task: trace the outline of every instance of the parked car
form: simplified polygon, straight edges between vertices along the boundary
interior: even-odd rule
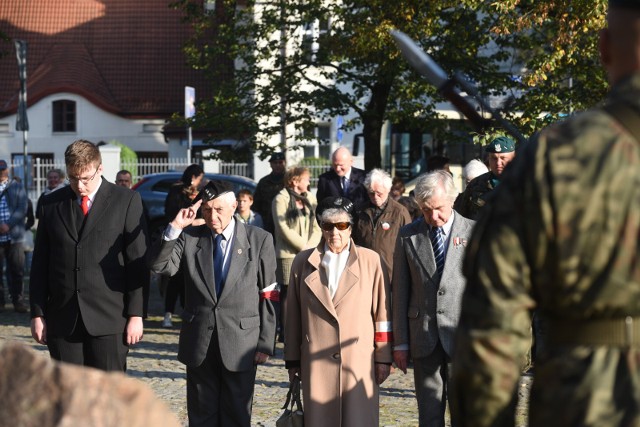
[[[164,208],[165,200],[171,186],[179,181],[182,175],[182,172],[166,172],[164,173],[156,173],[143,176],[140,181],[135,184],[132,189],[140,193],[144,205],[147,211],[149,222],[149,230],[153,232],[165,225],[167,220],[164,217]],[[219,180],[231,183],[236,193],[242,189],[247,189],[254,193],[257,186],[256,182],[250,179],[241,176],[209,173],[205,173],[205,180]]]

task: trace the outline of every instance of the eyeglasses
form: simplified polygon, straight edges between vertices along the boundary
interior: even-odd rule
[[[69,175],[69,181],[77,183],[80,182],[84,185],[87,186],[95,177],[101,165],[101,162],[96,169],[96,170],[92,176],[88,178],[80,178]]]
[[[328,223],[323,223],[321,224],[321,228],[325,231],[331,231],[335,228],[334,227],[338,229],[339,231],[343,231],[350,227],[352,225],[348,222]]]

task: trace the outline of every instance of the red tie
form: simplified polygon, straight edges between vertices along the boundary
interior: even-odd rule
[[[87,196],[83,196],[81,202],[81,208],[83,212],[84,216],[85,216],[88,214],[89,210],[89,197]]]

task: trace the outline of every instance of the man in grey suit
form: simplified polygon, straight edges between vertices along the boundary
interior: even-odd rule
[[[277,298],[275,251],[271,235],[264,230],[235,221],[233,217],[237,204],[235,195],[228,183],[211,180],[196,198],[197,202],[189,208],[180,210],[167,227],[161,239],[154,243],[149,254],[152,272],[173,275],[182,267],[185,279],[185,305],[179,343],[178,359],[187,366],[187,407],[190,426],[250,426],[253,392],[257,365],[265,363],[275,348],[275,313],[270,299]],[[205,224],[194,226],[196,212],[201,206]]]
[[[420,426],[443,427],[446,404],[447,388],[455,330],[459,321],[461,298],[466,284],[461,269],[463,256],[475,222],[456,213],[452,207],[458,193],[450,174],[440,169],[419,177],[415,190],[415,198],[423,213],[423,218],[401,228],[396,243],[392,284],[393,288],[393,308],[394,360],[399,369],[406,373],[410,353],[414,363],[414,374]]]

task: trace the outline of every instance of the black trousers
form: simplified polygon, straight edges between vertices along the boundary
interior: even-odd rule
[[[81,316],[79,315],[73,332],[70,336],[64,337],[47,336],[47,344],[51,357],[56,360],[73,364],[91,367],[107,371],[126,371],[126,359],[129,347],[124,343],[124,333],[102,336],[91,336],[87,331]]]
[[[252,403],[256,371],[256,367],[247,371],[239,372],[231,372],[224,367],[220,354],[217,333],[214,332],[206,357],[202,365],[195,367],[187,367],[187,404],[189,423],[189,427],[228,427],[235,426],[250,427]]]
[[[0,304],[4,306],[5,300],[4,281],[1,274],[2,264],[6,263],[8,287],[12,303],[16,303],[22,300],[23,292],[24,262],[25,258],[24,253],[24,246],[22,242],[16,243],[8,242],[4,242],[0,244]]]

